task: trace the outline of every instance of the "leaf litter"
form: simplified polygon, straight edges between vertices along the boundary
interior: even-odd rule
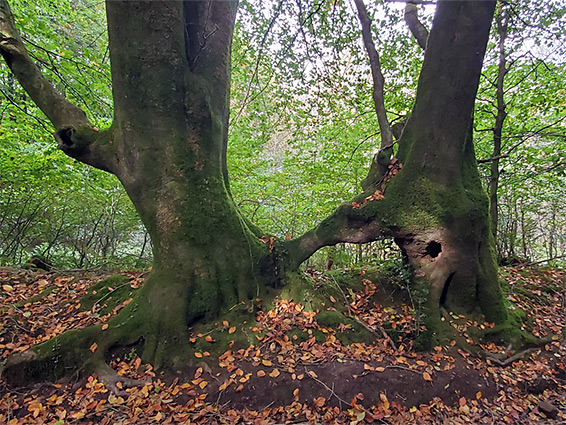
[[[498,359],[507,358],[510,362],[476,358],[457,348],[454,342],[425,353],[412,350],[412,339],[419,329],[409,305],[383,306],[375,296],[378,289],[369,279],[364,279],[364,290],[349,295],[349,311],[369,329],[380,330],[385,335],[371,344],[357,343],[343,345],[336,335],[347,330],[349,325],[341,323],[335,328],[319,326],[315,313],[292,301],[279,300],[271,311],[259,312],[257,323],[247,331],[256,333],[257,344],[243,349],[229,349],[213,365],[199,364],[208,353],[196,353],[195,365],[180,376],[166,376],[143,363],[134,351],[113,359],[111,365],[120,376],[142,380],[144,384],[112,393],[95,375],[13,389],[0,380],[0,423],[9,425],[32,424],[239,424],[319,423],[330,424],[463,424],[472,423],[507,424],[562,423],[566,422],[566,346],[559,338],[515,358],[506,347],[488,343],[481,347]],[[3,268],[0,272],[0,355],[2,359],[13,353],[24,351],[69,329],[78,329],[108,320],[124,305],[119,303],[110,313],[100,315],[100,305],[82,312],[79,300],[93,284],[108,276],[94,273],[41,273]],[[502,268],[510,310],[521,309],[530,313],[532,333],[538,337],[557,335],[566,327],[566,276],[560,269]],[[445,319],[467,339],[470,328],[487,329],[493,324],[477,323],[452,314]],[[143,284],[143,274],[128,271],[132,293]],[[237,330],[227,322],[223,326],[233,333]],[[319,274],[315,278],[323,285],[325,277]],[[206,342],[215,342],[211,335],[206,335]]]

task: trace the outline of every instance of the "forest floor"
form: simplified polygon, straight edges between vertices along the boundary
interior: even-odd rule
[[[279,301],[273,310],[263,312],[247,331],[256,334],[257,344],[244,349],[227,351],[217,361],[206,363],[207,352],[195,353],[194,366],[177,376],[164,375],[141,361],[135,350],[115,356],[111,365],[120,375],[144,381],[139,386],[128,388],[119,385],[111,391],[93,375],[13,388],[0,381],[0,424],[7,424],[257,424],[358,424],[371,423],[394,424],[463,424],[472,423],[503,424],[566,423],[566,344],[558,338],[544,345],[517,353],[490,341],[481,347],[490,356],[480,359],[457,347],[454,341],[431,352],[415,352],[411,343],[420,329],[412,314],[410,298],[402,285],[384,283],[365,270],[325,273],[310,271],[318,286],[334,285],[339,277],[358,280],[360,291],[341,292],[353,317],[381,336],[372,344],[357,343],[342,345],[336,336],[350,325],[323,327],[317,321],[317,316],[292,301]],[[90,272],[40,272],[0,267],[0,356],[4,359],[12,353],[23,351],[64,331],[106,321],[129,301],[127,297],[104,315],[99,305],[87,310],[80,309],[81,299],[91,287],[109,275]],[[566,325],[566,272],[557,269],[509,267],[501,269],[510,310],[521,309],[529,313],[528,327],[537,338],[558,335]],[[467,339],[470,328],[488,329],[494,325],[452,315],[445,318]],[[138,272],[124,272],[128,296],[143,284],[144,275]],[[99,300],[109,300],[119,288],[113,287],[100,294]],[[231,324],[223,321],[217,325],[233,333]],[[213,336],[196,334],[191,339],[205,338],[212,343]],[[297,338],[292,329],[299,329],[306,338]]]

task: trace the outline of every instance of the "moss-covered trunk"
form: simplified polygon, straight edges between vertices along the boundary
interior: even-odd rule
[[[112,127],[103,132],[104,148],[99,151],[92,145],[80,143],[82,139],[98,130],[69,127],[58,132],[69,154],[112,172],[120,179],[134,204],[153,241],[154,263],[150,277],[131,302],[111,321],[107,330],[96,327],[86,331],[68,333],[52,342],[35,347],[34,360],[25,364],[26,374],[42,378],[46,371],[50,378],[83,366],[85,358],[92,357],[92,368],[97,369],[113,349],[134,344],[140,344],[143,359],[159,367],[189,362],[189,327],[202,320],[210,320],[242,301],[249,302],[263,295],[262,288],[275,280],[276,269],[265,266],[261,259],[269,256],[269,246],[260,241],[240,214],[231,197],[226,167],[226,147],[228,131],[231,45],[237,1],[130,1],[107,1],[107,9],[115,111]],[[51,370],[50,365],[54,356],[63,356],[64,368]],[[91,347],[94,342],[97,346],[94,356]]]
[[[387,188],[385,195],[389,205],[396,213],[394,234],[414,273],[417,292],[423,305],[422,312],[432,342],[436,340],[442,307],[458,312],[484,314],[488,321],[502,322],[506,316],[499,287],[493,241],[489,224],[488,202],[478,175],[472,140],[473,107],[495,2],[456,2],[446,1],[439,4],[428,43],[415,106],[401,138],[398,157],[404,167]]]
[[[389,174],[385,176],[373,165],[364,183],[365,193],[341,207],[317,227],[300,238],[289,242],[297,264],[322,246],[343,242],[363,243],[384,235],[394,237],[404,253],[413,274],[414,292],[419,314],[427,330],[420,339],[425,348],[451,334],[440,323],[442,308],[458,312],[482,314],[488,321],[503,322],[507,318],[499,286],[493,240],[489,225],[488,200],[480,182],[473,148],[472,131],[474,103],[494,9],[495,1],[439,1],[428,41],[424,63],[420,76],[415,104],[400,139],[397,155],[391,162]]]
[[[174,357],[186,352],[187,328],[199,320],[215,318],[223,310],[261,295],[260,287],[263,283],[258,259],[268,250],[250,230],[234,204],[229,192],[225,158],[229,115],[230,51],[236,8],[236,2],[123,2],[109,1],[107,5],[115,104],[113,135],[118,157],[123,159],[112,169],[122,182],[152,238],[154,253],[153,272],[130,309],[128,319],[138,323],[144,343],[143,358],[159,366],[174,361]]]

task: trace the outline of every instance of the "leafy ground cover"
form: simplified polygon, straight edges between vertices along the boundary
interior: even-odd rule
[[[557,337],[565,326],[566,275],[562,270],[513,267],[503,269],[510,310],[529,313],[524,325],[537,337],[548,337],[549,343],[516,353],[492,341],[481,347],[488,355],[480,358],[458,348],[455,341],[426,353],[414,351],[412,342],[420,327],[412,312],[410,294],[400,285],[385,282],[369,271],[360,270],[335,273],[310,272],[318,288],[331,288],[328,305],[318,314],[291,300],[280,300],[270,311],[259,311],[257,323],[246,324],[246,330],[258,342],[246,348],[232,347],[216,361],[206,361],[210,353],[197,351],[192,366],[176,374],[166,375],[141,362],[134,346],[130,352],[116,353],[111,365],[121,376],[142,382],[130,388],[120,384],[109,389],[94,375],[14,388],[0,381],[0,423],[15,424],[237,424],[317,423],[340,424],[384,423],[389,424],[454,424],[477,423],[500,424],[566,423],[566,344]],[[4,268],[0,271],[0,351],[2,359],[70,329],[107,321],[120,310],[143,283],[145,275],[139,272],[127,272],[107,280],[108,275],[88,272],[52,273]],[[332,322],[332,312],[339,303],[347,303],[352,319],[377,336],[374,343],[342,343],[352,323]],[[468,340],[471,333],[489,329],[494,325],[447,314],[445,318]],[[203,340],[214,345],[216,332],[235,333],[237,326],[222,320],[214,330],[206,334],[191,334],[191,341]],[[357,291],[340,284],[341,280],[350,280]]]

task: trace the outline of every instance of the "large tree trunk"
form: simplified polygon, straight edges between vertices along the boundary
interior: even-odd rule
[[[414,276],[413,290],[420,318],[427,329],[420,341],[426,346],[439,342],[445,331],[441,329],[441,312],[443,308],[457,312],[483,314],[486,320],[500,323],[507,319],[499,287],[493,240],[490,230],[487,199],[478,175],[472,140],[473,109],[484,55],[495,5],[495,1],[440,1],[428,40],[414,108],[401,136],[397,157],[403,168],[384,185],[381,178],[373,180],[373,186],[351,204],[344,205],[315,229],[294,242],[297,252],[303,252],[302,258],[322,246],[344,241],[361,243],[372,240],[378,235],[393,236],[405,255]]]
[[[110,129],[98,133],[79,112],[80,121],[55,121],[60,147],[69,155],[113,173],[119,178],[136,208],[153,242],[154,257],[153,272],[132,302],[111,320],[109,329],[103,332],[98,328],[67,334],[58,340],[57,350],[51,343],[38,347],[35,359],[26,366],[30,375],[42,373],[54,355],[63,355],[68,367],[81,361],[94,342],[98,345],[92,367],[97,369],[109,351],[115,347],[142,342],[142,359],[158,366],[172,366],[182,358],[186,362],[189,344],[187,329],[197,322],[209,320],[243,301],[250,303],[263,294],[265,286],[277,284],[277,267],[269,263],[269,245],[262,243],[235,206],[229,191],[226,163],[226,146],[228,133],[231,43],[237,5],[236,1],[107,1],[107,7],[114,102],[114,120]],[[62,371],[55,371],[49,376],[54,377]]]
[[[226,145],[228,132],[231,40],[236,10],[236,2],[156,2],[108,1],[107,5],[115,111],[112,130],[117,159],[111,169],[119,177],[151,236],[154,248],[154,270],[130,310],[135,311],[133,319],[143,326],[139,336],[144,339],[143,359],[157,365],[170,364],[175,355],[182,354],[187,344],[187,328],[200,319],[210,320],[227,308],[262,295],[260,289],[266,279],[260,279],[260,257],[266,255],[267,249],[250,230],[234,204],[229,192],[226,168]]]
[[[399,159],[404,165],[403,171],[388,189],[387,197],[397,198],[398,226],[401,231],[396,239],[405,253],[414,272],[423,296],[425,322],[429,333],[434,334],[440,322],[439,308],[444,306],[455,311],[468,313],[482,312],[489,321],[502,321],[505,317],[498,281],[493,245],[488,218],[488,204],[478,176],[472,140],[472,126],[474,103],[495,2],[454,2],[446,1],[439,4],[428,43],[415,105],[400,142]]]

